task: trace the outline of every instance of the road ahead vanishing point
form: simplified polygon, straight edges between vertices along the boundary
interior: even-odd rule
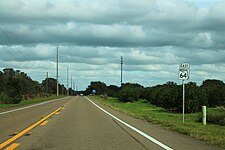
[[[220,148],[208,145],[204,142],[199,141],[187,136],[165,130],[160,127],[141,120],[130,117],[98,103],[92,101],[85,97],[66,97],[68,98],[61,99],[40,105],[12,111],[0,112],[0,149],[13,150],[13,149],[24,150],[40,150],[44,149],[65,150],[78,150],[82,149],[99,150],[111,149],[114,150],[156,150],[165,149],[172,150],[170,149],[187,150],[212,150],[210,149],[220,150]]]

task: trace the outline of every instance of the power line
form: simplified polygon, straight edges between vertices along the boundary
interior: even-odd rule
[[[29,5],[31,6],[27,6],[29,7],[31,11],[30,15],[32,19],[33,24],[37,26],[39,30],[38,30],[40,34],[40,37],[44,40],[42,41],[46,41],[50,40],[47,35],[46,33],[41,26],[40,19],[38,19],[38,16],[41,16],[38,14],[40,14],[38,9],[36,7],[32,7],[35,5]]]
[[[10,55],[14,57],[17,56],[15,54],[10,51],[8,51],[5,47],[1,47],[1,48],[6,54],[7,55],[9,56]],[[0,43],[2,46],[4,45],[0,42]]]
[[[34,63],[25,55],[17,48],[12,40],[8,35],[6,32],[6,30],[5,32],[1,26],[0,29],[3,34],[7,39],[8,41],[12,46],[18,53],[18,54],[23,57],[21,58],[20,57],[19,58],[17,54],[15,54],[12,52],[8,50],[5,49],[7,48],[3,48],[3,50],[6,54],[7,55],[9,56],[10,55],[14,57],[14,58],[18,58],[16,59],[22,62],[23,61],[25,60],[22,59],[23,58],[27,61],[29,61],[29,64],[24,65],[23,63],[22,66],[22,67],[28,69],[29,69],[33,68],[29,66],[34,66]],[[35,15],[37,16],[38,10],[33,7],[28,7],[32,9],[31,13],[27,13],[30,14],[32,20],[34,25],[37,25],[38,29],[41,29],[39,30],[38,30],[43,40],[44,41],[48,40],[48,38],[44,31],[40,26],[40,22],[39,21]],[[1,45],[3,45],[2,43]]]
[[[16,55],[15,51],[13,52],[4,47],[1,47],[1,48],[8,57],[12,56],[17,60],[21,61],[22,63],[21,67],[29,70],[33,68],[30,66],[34,66],[34,63],[21,51],[15,46],[14,41],[10,38],[5,30],[0,26],[1,31],[8,41],[16,51],[17,53]],[[37,31],[39,32],[40,36],[43,40],[43,41],[47,41],[50,40],[45,32],[41,27],[41,23],[39,19],[38,18],[39,15],[37,14],[39,13],[38,9],[34,7],[30,7],[28,6],[30,9],[31,10],[29,14],[33,23],[33,25],[37,26]],[[23,63],[23,58],[27,61],[29,61],[29,64],[25,63]],[[57,88],[59,83],[58,78],[58,71],[57,73]],[[59,57],[57,53],[57,70],[58,70],[58,57]],[[58,45],[57,47],[57,51],[58,53]],[[23,57],[18,57],[18,56],[22,56]],[[0,44],[3,45],[1,42]],[[20,55],[17,55],[18,54]],[[57,91],[58,93],[58,90]]]
[[[2,32],[7,39],[11,44],[13,48],[14,48],[18,51],[20,55],[24,57],[24,58],[28,60],[28,58],[18,49],[16,47],[14,43],[4,30],[0,27],[1,32]]]
[[[22,62],[22,58],[18,57],[19,56],[9,50],[5,47],[1,47],[1,48],[6,55],[10,57],[12,56],[14,58],[21,62]],[[29,69],[31,68],[28,66],[23,64],[19,65],[23,68],[30,70]],[[4,45],[0,42],[0,43],[2,46]]]
[[[1,26],[0,29],[3,34],[7,39],[8,41],[17,52],[27,61],[30,61],[27,56],[26,56],[16,47],[14,43],[4,30],[3,30]],[[4,52],[8,51],[7,54],[9,54],[13,56],[14,58],[18,58],[19,61],[23,61],[23,59],[19,57],[17,57],[19,56],[10,51],[6,50],[6,47],[4,51],[6,51]],[[29,67],[34,65],[32,62],[28,64],[31,66],[25,65],[27,66],[23,65],[23,67],[27,69],[31,69],[31,67]],[[3,45],[1,42],[0,44]]]

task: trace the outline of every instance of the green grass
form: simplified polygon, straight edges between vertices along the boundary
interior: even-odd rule
[[[182,122],[182,114],[174,113],[170,112],[158,107],[152,105],[143,100],[131,103],[123,103],[118,101],[117,99],[113,98],[104,99],[97,96],[91,96],[90,99],[95,100],[112,108],[120,111],[126,114],[133,116],[133,117],[142,119],[152,123],[161,125],[164,128],[183,134],[188,135],[197,139],[205,141],[210,144],[219,146],[225,148],[225,126],[221,126],[212,124],[208,124],[205,126],[198,122],[198,120],[200,113],[186,114],[185,117],[185,123]],[[216,110],[210,109],[207,110],[211,111],[215,111]]]
[[[14,107],[19,107],[28,105],[42,102],[51,100],[61,98],[65,96],[58,96],[60,97],[55,96],[51,96],[49,97],[40,97],[31,99],[23,100],[19,103],[17,104],[0,104],[0,110]]]

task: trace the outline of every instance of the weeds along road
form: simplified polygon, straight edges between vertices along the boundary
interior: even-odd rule
[[[28,150],[33,150],[52,149],[56,150],[89,149],[98,150],[102,149],[123,150],[144,150],[149,149],[153,150],[168,149],[180,149],[184,150],[189,149],[203,150],[220,149],[220,148],[208,145],[203,142],[195,140],[190,137],[165,130],[155,125],[150,124],[144,121],[127,116],[100,104],[91,101],[84,97],[68,97],[63,99],[42,105],[12,112],[4,113],[0,113],[0,149],[4,149],[8,147],[11,149]]]

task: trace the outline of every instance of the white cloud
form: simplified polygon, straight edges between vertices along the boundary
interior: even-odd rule
[[[199,33],[195,39],[194,41],[196,42],[196,46],[198,43],[198,45],[202,45],[204,47],[208,47],[212,46],[213,43],[211,35],[209,32],[204,32],[206,33]]]

